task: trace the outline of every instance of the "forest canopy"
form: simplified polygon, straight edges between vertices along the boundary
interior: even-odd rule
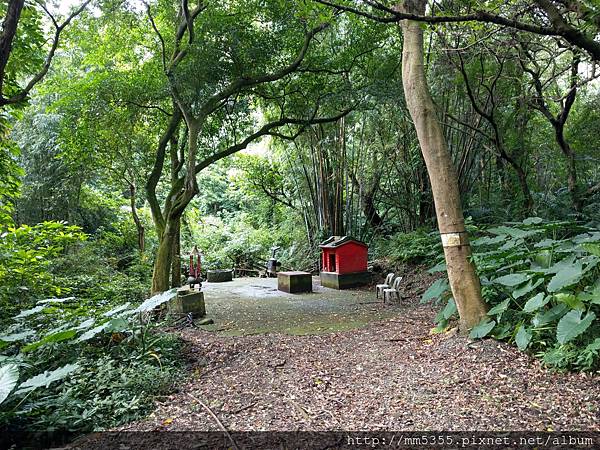
[[[177,376],[179,341],[156,324],[141,319],[147,297],[164,304],[171,289],[185,284],[187,257],[196,246],[202,256],[202,269],[236,269],[262,274],[275,248],[283,269],[318,273],[321,267],[319,243],[331,236],[351,236],[369,245],[369,269],[379,276],[409,265],[436,278],[418,298],[435,304],[437,333],[455,327],[472,338],[494,337],[538,356],[548,367],[596,371],[600,366],[600,285],[598,281],[600,251],[600,6],[588,0],[433,1],[325,0],[138,1],[106,0],[69,1],[5,0],[0,2],[0,311],[1,334],[0,401],[11,407],[0,412],[0,424],[64,428],[75,415],[79,432],[110,427],[144,416],[152,402],[141,399],[133,412],[116,393],[92,415],[86,415],[85,398],[97,387],[85,373],[99,371],[106,386],[118,386],[126,399],[163,392]],[[132,384],[102,366],[120,367],[128,361],[127,375],[149,374]],[[72,391],[60,383],[75,376]],[[46,383],[34,378],[45,372]]]

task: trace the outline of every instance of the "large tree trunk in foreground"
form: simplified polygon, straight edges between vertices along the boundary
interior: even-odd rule
[[[404,39],[402,70],[403,86],[408,109],[413,120],[422,152],[429,175],[440,233],[442,238],[450,286],[460,315],[459,328],[464,333],[481,321],[487,310],[486,305],[482,299],[480,283],[473,264],[469,260],[471,251],[465,227],[456,172],[440,125],[436,116],[435,108],[426,81],[423,56],[423,30],[418,22],[404,20],[402,24]],[[423,15],[425,11],[425,0],[406,0],[400,8],[404,12]]]
[[[179,222],[179,218],[173,218],[169,217],[166,221],[164,230],[159,237],[159,245],[155,260],[152,281],[152,293],[159,293],[170,289],[170,279],[173,257],[173,249],[177,236]]]
[[[180,287],[182,279],[181,274],[181,237],[180,239],[181,231],[181,217],[177,222],[175,226],[176,227],[175,236],[173,240],[172,250],[171,273],[171,287]]]

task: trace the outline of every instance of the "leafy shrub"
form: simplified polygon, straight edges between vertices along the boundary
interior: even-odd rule
[[[84,241],[86,237],[77,226],[71,226],[61,222],[44,222],[34,226],[24,225],[17,227],[9,227],[1,234],[0,245],[0,321],[10,316],[20,309],[27,306],[35,298],[55,295],[59,296],[64,293],[64,289],[55,280],[50,271],[50,267],[53,261],[60,256],[65,254],[68,248],[78,242]]]
[[[404,263],[425,264],[432,263],[438,258],[442,249],[439,236],[436,232],[432,232],[421,229],[408,233],[399,233],[385,239],[380,240],[375,243],[375,254],[378,256],[384,256],[390,259],[393,264]]]
[[[40,300],[34,308],[22,311],[16,316],[6,334],[0,337],[0,347],[4,350],[0,360],[0,427],[17,426],[29,430],[53,430],[83,432],[112,427],[143,416],[151,406],[153,397],[164,392],[171,385],[177,374],[179,342],[172,336],[158,332],[148,316],[149,311],[172,298],[174,290],[153,297],[136,306],[127,303],[109,310],[106,306],[94,307],[87,302],[78,301],[73,297]]]
[[[514,343],[522,350],[532,351],[549,366],[561,369],[594,370],[600,368],[600,278],[600,230],[566,221],[545,222],[539,218],[529,218],[520,223],[512,223],[483,230],[479,238],[473,241],[475,263],[481,278],[483,297],[491,308],[486,319],[471,330],[471,338],[490,336]],[[447,282],[442,281],[425,292],[424,298],[447,298],[446,308],[438,316],[438,325],[441,329],[457,310],[449,294]]]
[[[241,213],[236,216],[231,216],[227,222],[217,217],[203,218],[202,222],[190,227],[191,236],[183,236],[182,249],[184,253],[196,245],[202,251],[203,269],[219,269],[235,267],[254,268],[262,268],[270,257],[273,245],[281,247],[276,256],[282,263],[286,267],[304,268],[310,258],[306,255],[311,252],[298,242],[306,241],[297,235],[304,231],[296,227],[289,229],[281,226],[268,228],[253,226],[247,214]],[[184,256],[182,262],[184,266],[187,262]]]

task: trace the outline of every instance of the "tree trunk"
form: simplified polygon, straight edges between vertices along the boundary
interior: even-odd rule
[[[138,247],[141,255],[143,255],[145,250],[145,229],[139,217],[136,206],[137,191],[136,186],[133,182],[129,182],[130,194],[130,202],[132,217],[136,226],[138,243]]]
[[[173,247],[176,236],[178,218],[166,217],[165,227],[163,233],[159,237],[159,244],[154,265],[152,281],[152,294],[163,292],[170,289],[170,278],[173,255]]]
[[[0,100],[4,100],[2,93],[3,93],[5,72],[12,48],[12,44],[17,31],[17,27],[19,22],[21,13],[24,6],[24,0],[13,0],[8,3],[5,17],[2,24],[2,32],[0,35]]]
[[[564,136],[564,124],[556,121],[553,123],[555,130],[555,134],[557,142],[566,159],[567,178],[568,189],[572,199],[573,207],[575,211],[580,212],[582,208],[582,201],[578,191],[577,182],[577,172],[576,167],[575,154]]]
[[[523,194],[523,208],[526,214],[529,215],[533,209],[534,203],[533,198],[530,191],[527,180],[527,176],[523,168],[511,158],[511,165],[515,171]]]
[[[469,261],[471,251],[465,227],[456,172],[440,125],[436,116],[435,108],[428,88],[424,70],[423,51],[423,30],[418,22],[405,20],[401,24],[404,36],[402,67],[403,86],[408,109],[414,123],[419,142],[429,175],[439,228],[444,246],[449,282],[460,316],[459,327],[464,334],[483,319],[488,309],[482,298],[480,283],[473,264]],[[424,15],[426,2],[422,0],[405,0],[400,9],[404,12]]]
[[[175,225],[175,230],[172,248],[171,276],[171,287],[181,287],[181,255],[180,257],[181,249],[180,239],[181,231],[181,218],[178,218]]]
[[[155,208],[164,218],[164,225],[160,222],[155,220],[159,237],[159,246],[155,261],[152,282],[152,293],[164,292],[170,288],[170,279],[175,251],[174,247],[179,245],[178,240],[180,221],[185,209],[193,198],[198,192],[198,188],[194,163],[188,161],[186,175],[182,178],[172,178],[170,191],[165,202],[164,213],[160,213],[160,208]],[[195,159],[200,126],[195,122],[193,125],[188,124],[188,159]]]

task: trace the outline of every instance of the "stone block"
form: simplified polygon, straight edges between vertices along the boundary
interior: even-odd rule
[[[206,315],[205,308],[204,293],[183,288],[178,290],[177,296],[172,299],[169,303],[169,312],[176,314],[185,315],[192,312],[194,318],[203,317]]]
[[[339,290],[356,287],[368,284],[372,281],[372,274],[367,271],[363,272],[357,272],[341,274],[333,272],[320,272],[320,281],[322,286]]]
[[[233,270],[207,270],[207,282],[221,282],[232,281],[233,277]]]
[[[312,277],[310,273],[306,272],[295,271],[293,272],[280,272],[277,274],[278,280],[278,289],[284,292],[291,293],[312,292]]]

